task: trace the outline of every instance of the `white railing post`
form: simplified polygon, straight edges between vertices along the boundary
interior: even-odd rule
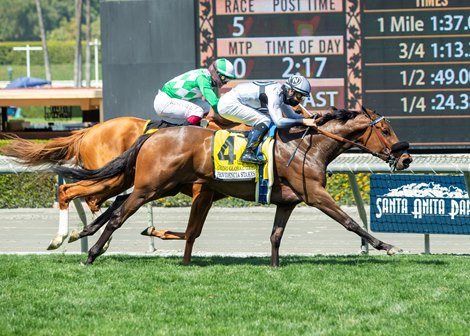
[[[42,47],[32,47],[29,45],[24,46],[26,47],[14,47],[13,50],[16,51],[26,51],[26,63],[27,73],[27,77],[31,77],[30,62],[30,51],[37,51],[42,50]]]

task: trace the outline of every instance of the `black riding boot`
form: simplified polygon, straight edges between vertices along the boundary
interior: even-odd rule
[[[248,142],[246,147],[240,159],[240,161],[247,163],[262,164],[266,161],[264,159],[260,159],[256,154],[256,150],[268,128],[265,124],[257,124],[250,132],[248,136]]]

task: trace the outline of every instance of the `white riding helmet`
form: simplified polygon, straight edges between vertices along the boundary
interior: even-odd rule
[[[311,86],[308,80],[304,77],[300,75],[291,75],[286,82],[287,87],[288,87],[296,92],[298,92],[304,96],[305,97],[310,95],[311,90]]]

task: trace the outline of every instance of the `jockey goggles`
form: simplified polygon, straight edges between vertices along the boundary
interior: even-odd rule
[[[223,84],[227,84],[229,82],[229,78],[222,74],[219,74],[219,77],[221,81]]]
[[[297,100],[300,102],[302,102],[305,98],[306,96],[303,94],[299,92],[296,91],[295,90],[293,95],[296,99]]]

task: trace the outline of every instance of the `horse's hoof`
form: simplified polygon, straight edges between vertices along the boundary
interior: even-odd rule
[[[141,235],[148,236],[152,236],[152,233],[154,229],[155,231],[155,227],[153,226],[149,226],[149,227],[142,231],[141,234]]]
[[[81,231],[80,231],[76,229],[75,230],[74,229],[70,235],[68,243],[71,243],[80,239],[81,238],[80,235]]]
[[[387,251],[387,253],[390,257],[391,256],[399,254],[403,254],[404,253],[403,249],[393,246]]]
[[[90,264],[85,261],[81,261],[80,264],[80,266],[85,267],[89,266]]]
[[[47,249],[48,250],[54,250],[60,247],[67,237],[67,233],[66,235],[58,235],[52,240],[51,241]]]

